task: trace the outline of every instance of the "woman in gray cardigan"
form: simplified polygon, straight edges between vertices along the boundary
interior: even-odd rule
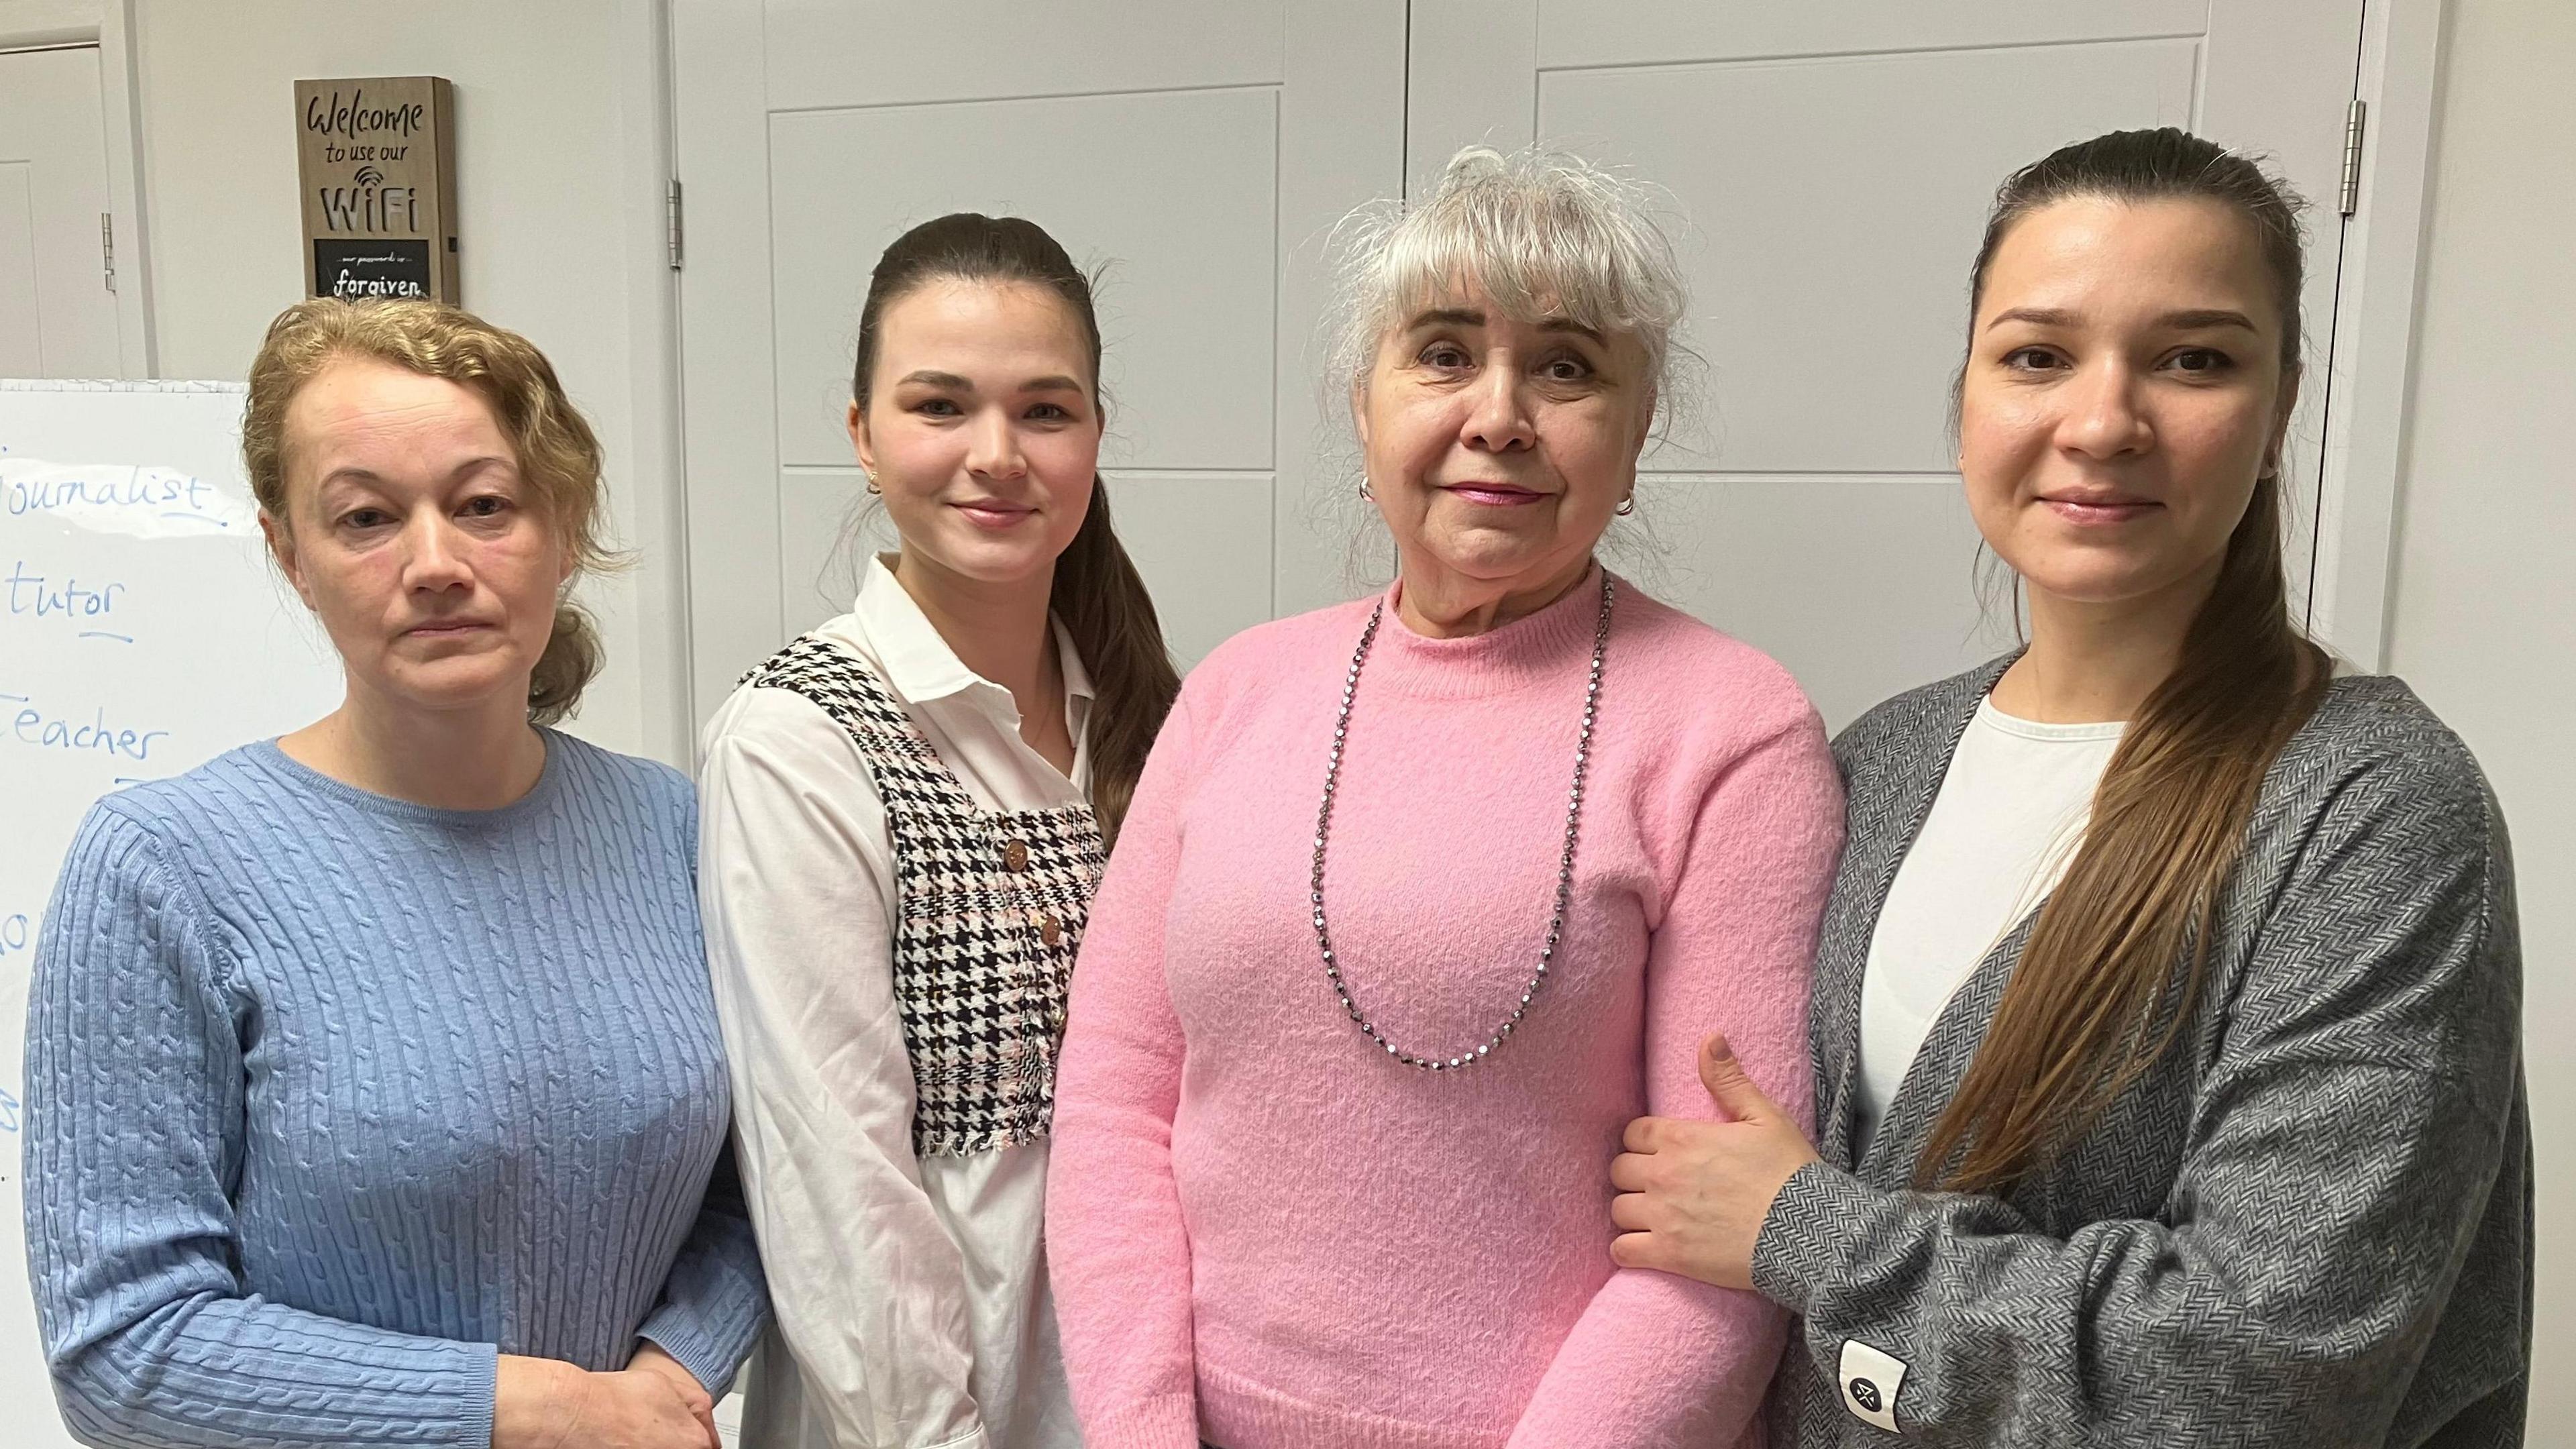
[[[2281,445],[2300,380],[2297,204],[2253,163],[2179,131],[2115,133],[2060,150],[2005,183],[1972,274],[1972,331],[1959,386],[1959,461],[1979,530],[2025,591],[2028,650],[1881,704],[1834,745],[1849,791],[1849,841],[1824,924],[1812,1007],[1819,1144],[1811,1148],[1710,1039],[1701,1072],[1732,1122],[1637,1121],[1613,1169],[1616,1260],[1762,1292],[1804,1319],[1774,1397],[1776,1431],[1805,1445],[1922,1444],[2513,1445],[2523,1438],[2531,1319],[2530,1146],[2519,1057],[2520,960],[2509,856],[2497,807],[2465,746],[2397,679],[2345,677],[2291,623],[2281,559]]]

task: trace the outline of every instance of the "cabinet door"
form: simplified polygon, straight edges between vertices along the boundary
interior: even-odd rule
[[[86,45],[0,53],[0,376],[31,378],[110,378],[124,376],[114,294],[110,291],[103,224],[109,205],[98,49]]]

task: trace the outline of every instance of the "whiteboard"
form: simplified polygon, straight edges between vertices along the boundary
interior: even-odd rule
[[[34,948],[62,857],[84,812],[98,796],[132,782],[178,774],[234,746],[301,726],[334,708],[343,692],[338,662],[318,628],[267,562],[238,447],[244,391],[237,383],[0,381],[0,1403],[16,1405],[6,1439],[13,1449],[69,1449],[45,1371],[25,1268],[20,1142],[25,1004]]]

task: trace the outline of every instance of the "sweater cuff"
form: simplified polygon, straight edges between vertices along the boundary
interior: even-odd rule
[[[736,1350],[735,1340],[742,1338],[741,1325],[732,1321],[710,1327],[699,1315],[667,1303],[657,1309],[637,1331],[638,1340],[656,1345],[687,1370],[711,1398],[722,1399],[727,1393],[745,1352]],[[751,1331],[756,1336],[759,1321],[753,1319]]]
[[[1758,1232],[1750,1263],[1754,1289],[1791,1312],[1806,1316],[1812,1295],[1845,1258],[1852,1228],[1866,1219],[1877,1193],[1852,1175],[1818,1160],[1800,1167],[1775,1196]]]
[[[497,1375],[499,1351],[496,1345],[476,1343],[465,1345],[476,1354],[473,1380],[468,1385],[466,1401],[459,1416],[470,1438],[465,1441],[466,1449],[491,1449],[497,1414]]]
[[[1201,1442],[1198,1431],[1195,1394],[1183,1393],[1151,1398],[1117,1412],[1101,1420],[1083,1425],[1086,1449],[1197,1449]]]

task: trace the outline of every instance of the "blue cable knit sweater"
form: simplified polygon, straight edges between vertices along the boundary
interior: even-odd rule
[[[26,1233],[45,1344],[66,1424],[87,1443],[116,1446],[488,1445],[498,1352],[616,1369],[648,1338],[719,1391],[748,1352],[767,1308],[754,1242],[724,1150],[731,1104],[695,906],[695,800],[680,774],[549,732],[546,767],[530,795],[499,811],[439,811],[368,794],[316,774],[265,742],[100,801],[77,834],[45,924],[28,1011]]]

